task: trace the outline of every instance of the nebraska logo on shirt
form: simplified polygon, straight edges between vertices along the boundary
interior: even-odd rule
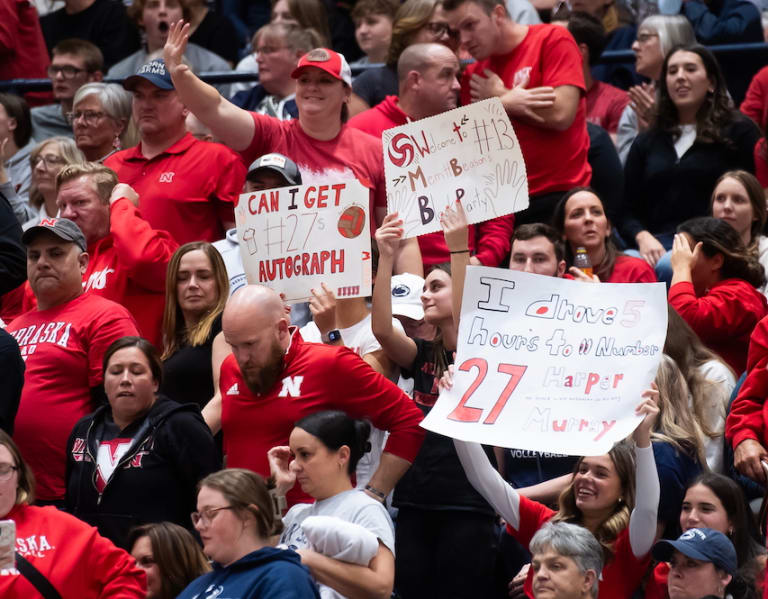
[[[34,535],[24,538],[16,538],[16,551],[24,557],[31,555],[40,558],[45,557],[45,552],[54,549],[47,540],[45,535]]]
[[[513,80],[513,87],[521,86],[526,88],[530,80],[530,75],[532,67],[528,66],[522,68],[515,72]]]
[[[104,270],[92,272],[85,284],[84,282],[84,290],[88,291],[91,289],[98,289],[100,290],[105,288],[107,281],[107,277],[110,273],[114,273],[116,270],[109,268],[105,268]]]
[[[282,380],[282,388],[277,397],[299,397],[301,394],[301,386],[304,376],[294,376],[292,377],[287,377]]]
[[[226,395],[235,395],[239,394],[238,386],[237,382],[230,387],[226,393]]]
[[[70,337],[72,323],[58,322],[42,323],[38,325],[32,325],[18,329],[12,333],[19,346],[22,357],[26,360],[27,356],[34,354],[37,344],[46,343],[54,343],[61,347],[66,348]]]
[[[165,172],[160,175],[159,182],[162,183],[172,183],[175,172]]]
[[[120,461],[125,455],[129,449],[132,443],[132,438],[118,438],[106,441],[102,441],[99,445],[97,454],[96,481],[96,486],[100,493],[103,491],[107,483]]]

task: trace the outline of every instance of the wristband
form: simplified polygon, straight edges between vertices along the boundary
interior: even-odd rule
[[[450,251],[450,254],[454,254],[469,253],[470,251],[469,249],[466,249],[462,250]]]
[[[273,504],[273,510],[274,516],[278,518],[282,518],[282,514],[287,508],[287,501],[285,495],[277,495],[276,491],[277,490],[273,489],[269,491]]]
[[[386,499],[386,494],[379,490],[373,487],[369,484],[366,484],[364,489],[375,496],[383,503]]]

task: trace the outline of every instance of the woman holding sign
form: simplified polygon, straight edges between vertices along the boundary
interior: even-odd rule
[[[450,597],[471,599],[491,596],[497,537],[494,510],[468,482],[449,438],[427,431],[420,452],[395,489],[393,504],[399,508],[396,532],[396,587],[404,597]],[[437,266],[427,275],[421,297],[425,322],[436,327],[437,333],[434,342],[411,338],[392,324],[391,278],[396,250],[403,234],[403,221],[396,212],[386,216],[376,235],[379,252],[379,261],[373,293],[372,329],[386,355],[414,379],[414,401],[424,414],[428,414],[437,398],[437,380],[451,362],[456,347],[457,329],[453,322],[452,282],[447,265]],[[450,251],[468,258],[467,244],[457,248],[447,236],[446,243]]]
[[[614,283],[629,283],[656,282],[656,276],[650,265],[642,259],[625,255],[618,250],[612,238],[612,226],[606,215],[602,201],[591,187],[577,187],[568,192],[555,207],[552,224],[566,243],[566,262],[569,266],[569,272],[577,279],[587,278],[585,274],[573,265],[577,248],[581,247],[585,248],[593,268],[593,273],[600,281]]]
[[[720,355],[737,374],[745,370],[750,335],[758,322],[768,313],[768,304],[765,297],[757,290],[766,282],[763,268],[756,258],[744,245],[735,229],[724,220],[708,217],[701,217],[686,221],[678,227],[670,257],[673,273],[668,299],[670,303],[698,335],[704,344]]]
[[[650,550],[656,537],[658,508],[660,491],[651,441],[651,436],[659,410],[655,398],[657,391],[646,391],[643,395],[645,399],[636,409],[636,414],[644,417],[632,436],[636,445],[633,458],[631,448],[625,443],[616,444],[607,455],[579,458],[571,480],[559,499],[560,510],[556,512],[544,505],[521,495],[507,483],[491,464],[478,444],[454,440],[457,453],[470,482],[488,501],[507,523],[506,532],[526,547],[537,530],[548,521],[563,521],[582,525],[593,533],[604,548],[606,559],[599,588],[599,596],[615,599],[629,599],[640,585],[650,561]],[[529,569],[524,588],[527,597],[533,597],[532,585],[533,571]],[[452,378],[449,372],[440,385],[451,386]]]

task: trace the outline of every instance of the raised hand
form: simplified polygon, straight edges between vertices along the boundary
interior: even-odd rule
[[[660,412],[658,405],[659,397],[659,392],[655,383],[651,383],[652,388],[643,392],[642,396],[644,399],[635,410],[635,414],[644,416],[645,417],[633,433],[633,439],[638,447],[644,448],[650,446],[651,433],[653,432],[657,418]]]
[[[163,55],[166,68],[172,76],[190,68],[182,62],[189,38],[189,34],[190,24],[180,20],[171,24],[166,43],[163,49]]]
[[[673,271],[686,270],[690,273],[692,266],[696,261],[701,253],[703,245],[701,242],[697,243],[692,251],[688,239],[684,234],[679,233],[674,236],[672,251],[670,257],[670,261]]]
[[[386,216],[375,233],[375,237],[378,247],[380,257],[393,259],[397,252],[404,232],[402,219],[399,217],[398,213],[394,212],[386,215]]]
[[[337,328],[336,323],[336,300],[332,291],[328,289],[325,283],[321,283],[322,291],[311,289],[312,297],[309,302],[309,307],[315,323],[322,336]]]
[[[440,223],[443,230],[446,243],[449,251],[462,251],[468,249],[468,226],[465,212],[459,199],[455,204],[455,208],[449,205],[440,215]]]
[[[277,495],[283,495],[295,485],[296,479],[296,475],[290,469],[290,463],[293,458],[289,446],[277,446],[272,448],[268,452],[268,460],[271,474],[275,479]]]

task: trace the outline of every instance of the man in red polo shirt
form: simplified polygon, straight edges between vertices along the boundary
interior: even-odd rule
[[[549,222],[555,205],[564,192],[574,187],[589,185],[592,171],[587,161],[589,142],[586,124],[585,86],[580,52],[572,36],[564,28],[547,24],[526,26],[515,22],[509,17],[503,0],[445,0],[443,6],[452,27],[459,31],[461,41],[476,61],[468,66],[462,78],[461,100],[463,104],[496,96],[500,97],[511,119],[526,163],[530,200],[529,208],[516,214],[515,223]]]
[[[23,314],[10,323],[7,330],[16,340],[26,363],[25,382],[15,424],[14,437],[26,461],[33,470],[37,484],[36,496],[42,502],[62,502],[65,492],[66,443],[74,424],[104,401],[102,361],[104,353],[111,343],[124,336],[138,334],[134,320],[125,308],[105,298],[83,292],[82,278],[88,266],[85,237],[77,225],[67,218],[42,219],[40,224],[25,231],[22,238],[27,247],[27,267],[29,283],[37,301],[37,308]]]
[[[61,216],[71,220],[79,226],[86,238],[89,260],[83,279],[84,290],[120,303],[134,316],[141,334],[158,348],[162,347],[162,321],[165,299],[165,282],[167,265],[178,245],[168,232],[154,229],[142,218],[137,208],[139,197],[130,186],[118,183],[114,171],[98,163],[66,166],[57,177],[57,204]]]
[[[138,146],[113,154],[104,163],[116,172],[120,181],[133,187],[139,195],[141,214],[153,228],[167,230],[179,244],[202,240],[212,242],[223,237],[225,232],[234,226],[234,205],[244,183],[246,172],[245,165],[234,152],[219,144],[199,141],[186,131],[185,121],[188,110],[180,100],[162,59],[144,64],[136,74],[123,82],[123,86],[133,93],[133,118],[139,130],[141,140]]]
[[[390,432],[380,463],[365,489],[374,498],[382,500],[406,471],[417,454],[425,434],[419,425],[423,414],[397,386],[375,371],[350,349],[339,345],[305,343],[296,329],[291,327],[282,302],[277,293],[265,287],[250,285],[239,289],[229,300],[222,319],[223,336],[232,348],[232,354],[225,359],[220,370],[221,424],[228,467],[246,467],[266,476],[270,474],[267,453],[272,447],[286,445],[295,422],[316,411],[334,409],[343,410],[353,417],[367,419],[376,427]],[[288,495],[288,504],[311,500],[296,487]]]
[[[425,118],[456,108],[460,86],[457,79],[460,69],[456,55],[444,45],[433,43],[411,45],[403,51],[398,61],[399,96],[389,96],[376,106],[351,118],[348,124],[380,139],[384,130]],[[514,226],[514,215],[509,215],[492,219],[469,227],[469,248],[472,254],[471,264],[498,266],[510,250],[510,239]],[[450,261],[450,257],[442,231],[419,236],[418,241],[424,265],[432,265]]]

